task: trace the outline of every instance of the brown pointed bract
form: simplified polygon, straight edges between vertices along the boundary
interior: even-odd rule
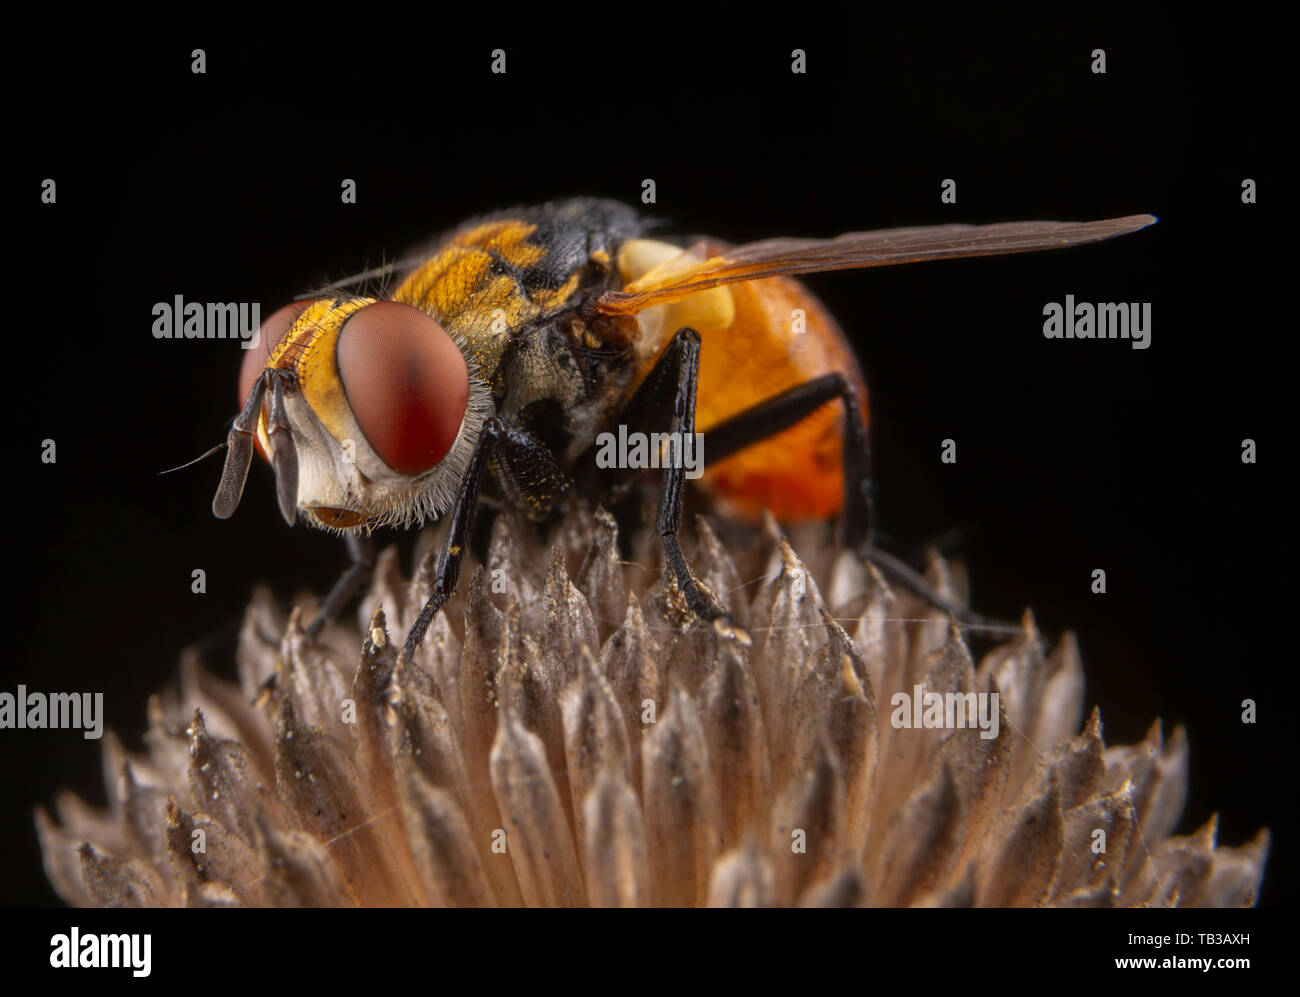
[[[393,551],[382,554],[356,621],[306,636],[307,606],[283,614],[265,589],[256,591],[238,639],[238,685],[215,678],[187,651],[176,686],[149,699],[144,754],[130,754],[110,732],[101,741],[109,807],[100,811],[63,792],[35,815],[48,877],[68,904],[80,906],[596,905],[829,906],[1241,906],[1255,903],[1270,843],[1267,830],[1240,848],[1218,845],[1216,817],[1191,834],[1175,835],[1188,790],[1187,732],[1154,724],[1140,745],[1106,746],[1097,709],[1086,720],[1082,662],[1071,634],[1050,648],[1031,616],[978,662],[954,620],[906,592],[891,590],[874,567],[830,546],[815,528],[787,539],[770,518],[758,532],[724,521],[701,525],[692,558],[698,579],[753,640],[744,643],[720,627],[694,625],[649,533],[637,534],[621,556],[614,519],[602,511],[577,509],[542,547],[534,529],[502,515],[493,526],[487,562],[467,574],[410,662],[395,653],[430,589],[431,558],[407,581]],[[974,723],[916,727],[895,698],[917,691],[967,700],[997,696],[997,735]],[[941,596],[962,602],[965,572],[932,557],[925,576]]]

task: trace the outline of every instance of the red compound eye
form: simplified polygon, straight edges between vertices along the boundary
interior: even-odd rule
[[[239,404],[242,408],[256,379],[266,367],[272,351],[284,337],[300,314],[311,305],[311,301],[294,302],[279,309],[261,323],[259,346],[244,351],[239,378]]]
[[[468,404],[469,380],[465,360],[451,338],[434,319],[414,307],[394,302],[379,302],[360,309],[345,322],[336,347],[340,375],[354,417],[373,450],[392,469],[403,474],[420,474],[432,468],[446,456],[459,432]]]

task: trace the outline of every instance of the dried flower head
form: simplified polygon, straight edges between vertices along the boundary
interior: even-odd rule
[[[823,553],[805,565],[773,525],[726,547],[702,519],[693,560],[701,579],[753,636],[752,647],[691,622],[657,565],[652,536],[635,537],[634,563],[619,560],[614,520],[602,512],[578,512],[563,522],[549,555],[529,530],[499,516],[487,558],[435,621],[414,662],[399,661],[397,647],[428,592],[428,567],[407,583],[392,549],[384,554],[360,611],[361,628],[333,625],[315,642],[304,636],[302,605],[284,619],[265,590],[252,600],[239,640],[239,686],[210,676],[187,654],[177,690],[150,699],[146,756],[129,755],[112,735],[103,739],[110,807],[101,813],[66,793],[57,800],[58,822],[36,813],[48,874],[65,900],[73,905],[865,905],[1233,906],[1254,904],[1269,844],[1266,830],[1242,848],[1216,847],[1214,819],[1189,836],[1172,836],[1186,797],[1188,749],[1181,727],[1166,740],[1157,721],[1139,745],[1106,747],[1097,710],[1083,724],[1083,676],[1075,642],[1068,634],[1049,654],[1031,619],[976,665],[957,624],[914,596],[894,591],[871,567],[818,541],[794,546]],[[928,579],[946,598],[963,600],[963,577],[936,557]]]

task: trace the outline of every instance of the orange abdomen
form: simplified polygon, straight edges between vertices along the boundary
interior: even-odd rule
[[[729,285],[735,308],[735,318],[729,329],[701,329],[701,353],[695,426],[701,432],[793,386],[829,372],[843,371],[857,388],[864,424],[868,416],[866,390],[860,369],[837,323],[804,285],[794,279],[779,277]],[[843,506],[842,442],[844,417],[842,404],[835,399],[792,428],[725,459],[705,473],[701,482],[735,514],[756,518],[767,507],[779,519],[792,520],[833,517]],[[794,332],[795,310],[804,312],[804,332]]]

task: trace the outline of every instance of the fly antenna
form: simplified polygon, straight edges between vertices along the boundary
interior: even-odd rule
[[[222,477],[213,501],[213,511],[217,518],[226,519],[232,515],[241,498],[252,457],[254,436],[271,372],[269,368],[258,377],[243,408],[235,419],[227,439],[227,451]]]
[[[222,442],[213,447],[198,457],[186,463],[176,467],[158,472],[160,476],[187,468],[204,460],[225,448],[227,444]]]

